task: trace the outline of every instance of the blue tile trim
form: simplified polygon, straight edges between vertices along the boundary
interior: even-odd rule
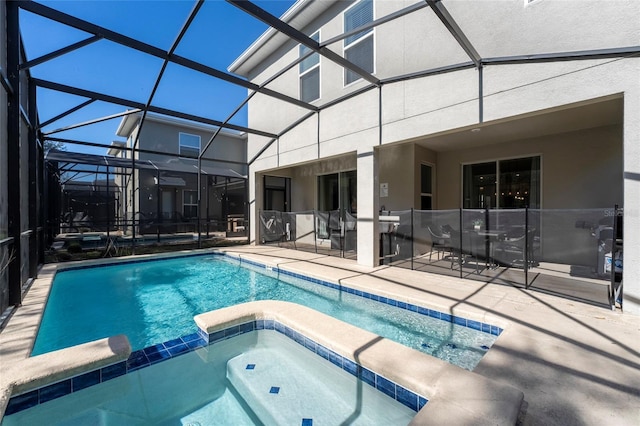
[[[289,276],[295,278],[300,279],[344,292],[399,308],[407,310],[447,322],[453,323],[460,326],[474,329],[481,332],[498,336],[502,333],[503,329],[495,326],[478,321],[471,320],[461,317],[429,309],[408,303],[377,295],[319,279],[310,277],[273,266],[269,266],[255,261],[242,258],[238,258],[225,254],[224,257],[237,261],[241,264],[250,265],[262,270],[267,270],[273,273]]]
[[[421,408],[428,402],[427,398],[417,394],[390,380],[358,364],[354,361],[339,354],[325,347],[299,332],[274,320],[256,320],[231,327],[234,329],[245,329],[248,331],[263,329],[258,327],[267,323],[272,325],[269,329],[279,332],[312,352],[325,359],[371,386],[377,389],[406,406],[417,412]],[[216,331],[210,335],[220,335],[221,331]],[[223,335],[225,330],[222,330]]]
[[[94,370],[76,377],[72,378],[72,391],[75,392],[96,384],[100,383],[100,376],[101,378],[100,370]]]
[[[43,403],[69,394],[72,392],[72,383],[71,378],[63,381],[49,385],[40,389],[39,390],[39,403]]]
[[[35,390],[30,392],[17,396],[11,398],[9,402],[5,411],[5,415],[10,415],[23,410],[30,408],[39,404],[39,390]]]
[[[144,349],[132,352],[127,360],[95,370],[89,371],[77,376],[54,383],[24,394],[15,395],[10,398],[5,415],[9,415],[34,406],[107,381],[172,358],[199,348],[208,346],[209,335],[199,329],[199,332],[168,341],[164,343],[151,346]]]

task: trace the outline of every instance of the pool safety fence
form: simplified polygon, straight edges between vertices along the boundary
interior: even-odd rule
[[[272,210],[260,210],[259,215],[259,234],[258,241],[262,244],[272,244],[288,248],[343,257],[353,258],[357,257],[357,215],[345,210],[337,210],[327,211],[313,210],[293,212],[284,212]]]
[[[473,209],[380,211],[379,216],[379,254],[380,264],[480,281],[523,286],[614,308],[622,306],[623,236],[623,211],[617,205],[612,208],[586,209]],[[282,247],[343,257],[357,258],[357,216],[345,210],[285,212],[266,210],[259,212],[260,229],[259,240],[262,244],[274,244]]]

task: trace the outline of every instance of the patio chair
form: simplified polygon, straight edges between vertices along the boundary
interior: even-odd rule
[[[451,269],[454,269],[454,265],[457,265],[456,270],[459,266],[460,270],[470,259],[473,259],[475,263],[475,272],[480,273],[479,261],[474,252],[475,251],[472,245],[472,233],[468,232],[462,232],[455,230],[450,231],[451,263]]]
[[[524,268],[526,258],[531,266],[534,262],[532,254],[533,241],[535,228],[532,228],[525,232],[524,228],[516,228],[514,231],[507,233],[506,237],[497,243],[495,249],[495,258],[501,263],[507,266],[512,267]]]
[[[444,258],[444,252],[451,253],[452,249],[451,244],[451,234],[442,232],[435,233],[431,226],[428,226],[427,228],[431,238],[431,250],[429,254],[429,261],[432,262],[432,255],[435,250],[437,254],[437,258],[439,261],[441,252]]]

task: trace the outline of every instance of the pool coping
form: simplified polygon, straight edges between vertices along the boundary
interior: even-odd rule
[[[336,283],[308,275],[301,274],[294,268],[290,268],[275,261],[272,265],[262,259],[254,259],[250,256],[243,254],[228,253],[221,249],[209,249],[196,252],[189,251],[174,253],[169,253],[158,255],[147,255],[114,259],[102,259],[80,262],[75,262],[67,264],[47,265],[41,272],[38,285],[31,289],[30,292],[37,292],[36,299],[36,305],[41,304],[36,320],[37,324],[33,327],[31,341],[28,348],[23,347],[24,355],[26,359],[19,363],[25,370],[29,369],[29,364],[34,364],[33,361],[29,362],[28,360],[41,360],[44,358],[36,357],[28,358],[43,314],[44,309],[55,273],[67,270],[115,264],[132,263],[145,262],[165,258],[170,258],[200,256],[211,254],[220,255],[239,260],[241,263],[245,263],[278,273],[289,275],[296,278],[301,278],[324,285],[327,285],[337,289],[352,289],[354,294],[362,296],[364,295],[355,292],[366,292],[364,297],[370,298],[366,294],[374,294],[364,291],[366,287],[358,290],[358,283],[351,283],[349,287],[345,287],[341,282]],[[29,387],[34,388],[33,383],[54,383],[53,377],[59,377],[62,371],[71,371],[78,366],[71,363],[60,368],[52,373],[50,368],[47,373],[42,371],[40,376],[29,379],[19,377],[13,382],[5,380],[0,380],[0,414],[4,414],[5,409],[12,394],[16,394],[24,392],[25,387]],[[399,303],[406,303],[405,309],[412,310],[411,307],[418,306],[411,303],[415,300],[408,298],[402,298],[397,295],[380,291],[379,293],[387,294],[385,296],[379,295],[383,299],[394,300],[394,307],[398,304],[395,299],[405,300]],[[86,349],[83,344],[78,346],[57,351],[52,354],[61,353],[68,354],[73,358],[74,352],[83,353]],[[437,397],[430,398],[431,407],[442,405],[446,406],[446,410],[451,410],[451,402],[449,401],[445,404]],[[107,365],[114,363],[113,353],[105,353],[104,358],[94,365]],[[126,361],[132,351],[127,341],[128,354],[124,355],[122,351],[118,354],[119,358],[119,362]],[[467,373],[467,371],[451,365],[444,361],[439,360],[423,353],[422,355],[428,359],[433,359],[446,365]],[[517,416],[519,405],[522,400],[522,393],[518,391],[520,395],[514,415]],[[393,380],[394,376],[385,371],[379,373],[385,377],[389,377]],[[505,327],[505,322],[495,318],[490,319],[502,324]],[[487,320],[486,316],[479,315],[477,321],[483,320]],[[468,402],[455,409],[462,409],[469,406]],[[455,316],[449,316],[448,321],[455,322]],[[492,334],[499,335],[502,330],[501,328],[499,333],[483,330]],[[85,368],[91,366],[85,362],[83,371],[89,371]],[[414,351],[399,344],[394,344],[399,347]],[[516,417],[513,417],[514,421],[510,421],[504,424],[513,424]],[[429,315],[426,309],[422,314]],[[461,412],[468,413],[468,410],[465,409]],[[460,393],[460,389],[452,393]],[[426,395],[429,393],[417,392]],[[385,303],[382,299],[377,301]],[[3,376],[11,376],[11,374],[6,374]],[[418,350],[414,352],[421,354]],[[473,312],[469,316],[473,317]],[[467,384],[462,384],[466,388]],[[503,407],[500,411],[504,411]],[[383,339],[377,336],[378,339]],[[447,387],[442,386],[443,389]]]

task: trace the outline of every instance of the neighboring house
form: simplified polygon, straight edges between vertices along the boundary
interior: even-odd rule
[[[136,169],[134,184],[126,173],[121,179],[120,185],[125,191],[125,202],[121,203],[121,217],[131,220],[133,212],[137,212],[135,219],[141,222],[135,233],[146,233],[195,232],[198,215],[198,156],[216,132],[216,127],[153,114],[147,114],[136,147],[136,162],[152,162],[152,166]],[[203,225],[202,231],[225,231],[229,234],[243,234],[246,211],[246,135],[222,129],[217,135],[203,156],[201,168],[201,217]],[[125,145],[115,142],[109,150],[109,155],[130,159],[130,151],[124,150],[123,146],[132,148],[139,131],[140,113],[124,116],[117,130],[117,135],[128,139]]]
[[[359,66],[368,76],[345,69],[325,55],[313,53],[267,86],[320,108],[319,113],[258,94],[249,102],[249,127],[277,133],[301,120],[274,142],[256,135],[248,136],[250,223],[257,224],[260,209],[290,211],[343,209],[358,215],[357,262],[371,266],[379,264],[379,210],[489,208],[582,209],[624,207],[625,279],[626,310],[640,312],[640,168],[640,2],[633,0],[608,1],[504,0],[421,2],[384,0],[328,1],[298,0],[281,19],[323,46],[326,41],[414,5],[423,6],[401,17],[327,44],[327,48]],[[270,28],[228,68],[260,85],[311,49]],[[251,227],[251,242],[258,239],[259,226]]]
[[[64,233],[78,232],[83,228],[88,228],[94,231],[107,231],[109,223],[113,223],[117,219],[116,215],[119,209],[121,191],[114,180],[96,179],[92,181],[75,181],[62,184],[60,190],[60,199],[55,201],[60,203],[59,209],[61,222],[59,232]]]

